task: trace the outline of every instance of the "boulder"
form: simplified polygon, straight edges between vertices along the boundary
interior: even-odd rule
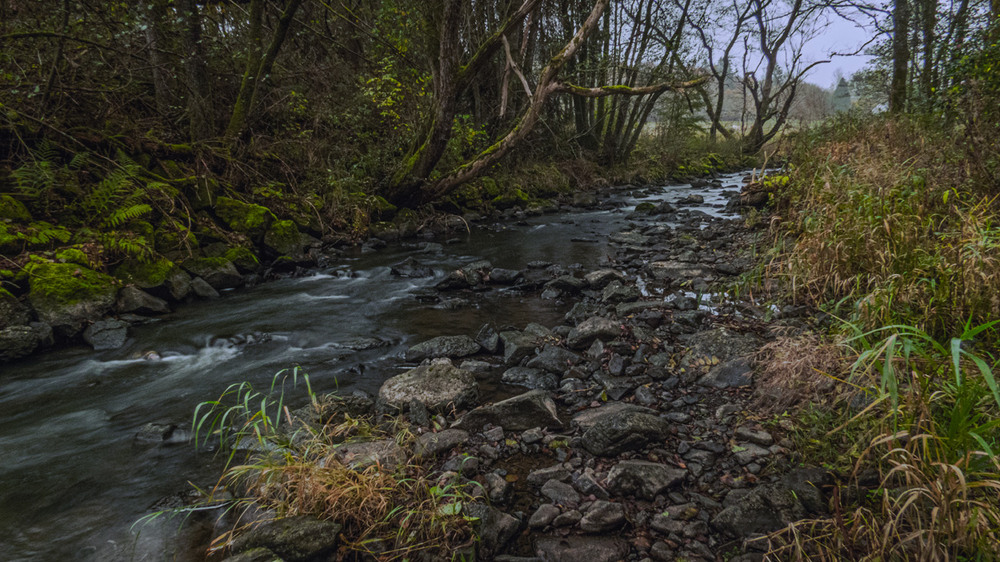
[[[263,248],[273,257],[289,256],[294,258],[299,257],[304,253],[304,249],[309,245],[309,238],[300,233],[296,224],[290,220],[275,221],[267,230],[263,239]]]
[[[422,278],[433,277],[434,273],[433,269],[420,263],[414,257],[408,257],[402,261],[391,266],[390,270],[390,274],[397,277],[408,278]]]
[[[195,258],[184,261],[182,267],[193,276],[201,278],[217,291],[240,286],[242,282],[242,278],[233,263],[222,257],[214,258]]]
[[[482,406],[469,412],[456,422],[454,427],[471,431],[479,431],[487,424],[499,425],[510,431],[520,431],[539,427],[546,428],[561,428],[562,424],[558,417],[556,406],[554,402],[547,392],[540,390],[533,390],[529,392],[498,402]]]
[[[547,562],[578,562],[584,560],[588,562],[619,562],[626,559],[630,549],[629,543],[620,538],[605,536],[592,537],[571,535],[564,537],[539,537],[535,543],[536,554],[543,560]]]
[[[478,386],[472,373],[455,367],[446,359],[413,369],[389,379],[383,384],[379,392],[379,402],[383,405],[398,410],[402,410],[408,407],[411,401],[415,400],[423,404],[428,410],[436,412],[447,412],[453,408],[460,409],[472,407],[478,399]]]
[[[167,302],[159,298],[153,296],[133,286],[123,287],[118,296],[117,305],[118,312],[123,313],[154,314],[162,314],[170,312],[170,308]]]
[[[552,478],[546,482],[541,488],[541,494],[551,500],[554,504],[566,507],[576,507],[580,502],[580,495],[571,485]]]
[[[97,351],[121,348],[127,339],[128,331],[128,323],[115,319],[108,319],[95,322],[86,328],[83,333],[83,339]]]
[[[572,424],[585,432],[589,429],[600,419],[604,417],[625,412],[634,412],[655,415],[657,411],[650,408],[622,402],[609,402],[604,405],[596,408],[590,408],[582,411],[575,415],[572,420]]]
[[[52,326],[65,335],[72,336],[79,332],[84,322],[96,320],[111,310],[115,303],[118,287],[113,278],[76,264],[64,263],[32,263],[25,267],[29,274],[29,289],[28,298],[40,320]]]
[[[413,346],[406,351],[405,356],[406,361],[413,362],[418,362],[428,358],[438,358],[442,357],[459,358],[472,355],[480,351],[480,344],[468,336],[461,335],[457,336],[439,336]]]
[[[339,544],[339,535],[343,526],[330,521],[323,521],[307,516],[295,516],[264,522],[237,536],[232,545],[232,552],[239,553],[265,547],[288,562],[310,562],[332,556]]]
[[[596,456],[614,456],[620,453],[641,448],[651,443],[655,443],[665,440],[669,433],[669,423],[654,415],[633,411],[620,411],[602,416],[582,435],[582,442],[585,449]]]
[[[641,296],[639,290],[634,286],[622,284],[620,281],[615,280],[608,284],[603,291],[601,301],[605,304],[617,304],[635,301]]]
[[[832,477],[827,471],[820,469],[799,469],[791,472],[778,482],[759,486],[750,491],[737,502],[725,508],[711,520],[711,526],[718,531],[732,537],[744,537],[755,534],[772,532],[804,518],[817,516],[825,511],[826,503],[823,489],[832,482]]]
[[[530,359],[526,365],[527,367],[537,369],[542,369],[554,374],[561,375],[571,367],[579,363],[582,359],[579,355],[573,352],[554,345],[545,345],[537,356]]]
[[[567,339],[567,344],[574,349],[584,349],[591,345],[596,339],[611,340],[617,337],[621,334],[621,325],[614,321],[603,317],[595,316],[583,321],[571,331]]]
[[[590,287],[597,290],[602,290],[613,281],[617,281],[621,282],[625,280],[624,275],[617,271],[612,269],[603,269],[591,272],[583,277]]]
[[[253,240],[259,241],[276,218],[270,210],[260,205],[250,204],[224,196],[216,198],[214,210],[216,216],[231,230],[246,234]]]
[[[683,482],[687,474],[685,470],[653,462],[637,460],[621,461],[609,471],[607,481],[607,488],[609,492],[621,496],[635,496],[642,499],[654,500],[656,496]]]
[[[469,433],[463,430],[457,429],[446,429],[439,432],[433,433],[426,433],[419,436],[414,445],[414,454],[418,457],[432,457],[449,451],[469,440]]]
[[[29,355],[38,347],[40,340],[38,333],[32,328],[28,326],[9,326],[0,330],[0,362],[5,362],[20,358]]]
[[[484,282],[484,278],[488,278],[493,266],[489,261],[483,260],[478,260],[451,272],[440,282],[434,287],[439,290],[445,290],[466,289],[476,287]]]
[[[26,326],[31,320],[31,313],[28,308],[9,292],[4,289],[0,288],[0,330],[12,326]]]
[[[475,518],[478,539],[476,559],[491,560],[517,535],[521,525],[521,521],[491,506],[480,503],[468,503],[464,505],[463,514],[469,517]]]
[[[698,380],[699,385],[717,388],[724,388],[748,386],[752,383],[753,370],[749,358],[741,357],[711,367],[708,373],[707,373]]]
[[[15,222],[27,223],[31,221],[31,216],[24,204],[9,195],[3,194],[0,197],[0,221],[7,220]]]
[[[220,295],[212,286],[203,279],[199,277],[195,277],[189,284],[190,292],[200,298],[209,299],[218,298]]]
[[[395,439],[385,439],[376,441],[352,442],[338,445],[335,450],[340,461],[350,468],[356,470],[363,470],[371,466],[377,465],[390,472],[394,471],[398,466],[406,462],[406,455],[403,449],[396,443]]]
[[[615,530],[622,526],[625,522],[625,513],[622,504],[602,500],[597,500],[593,502],[580,521],[580,527],[583,531],[591,533],[603,533]]]
[[[530,356],[534,353],[536,345],[537,337],[530,334],[517,331],[505,331],[498,334],[502,345],[504,362],[509,365],[515,365],[520,364],[522,360]]]
[[[512,367],[504,372],[501,378],[501,382],[512,385],[522,386],[531,389],[536,389],[553,390],[558,387],[559,379],[556,375],[537,369],[526,367]]]

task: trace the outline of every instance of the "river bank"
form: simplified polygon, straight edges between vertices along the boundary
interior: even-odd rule
[[[596,269],[611,249],[607,236],[627,228],[632,206],[702,194],[706,204],[693,204],[681,213],[718,213],[740,186],[733,178],[724,189],[682,186],[620,189],[602,209],[568,215],[525,217],[522,224],[475,229],[474,236],[439,245],[433,242],[402,245],[356,255],[309,277],[281,280],[176,311],[163,321],[137,326],[124,347],[95,353],[74,347],[26,362],[5,383],[5,448],[22,453],[12,460],[5,475],[4,517],[12,534],[3,541],[14,559],[28,557],[43,543],[46,550],[78,555],[82,537],[107,537],[123,548],[131,544],[111,529],[127,527],[149,509],[154,500],[194,479],[209,487],[214,469],[199,469],[200,479],[184,466],[204,466],[204,455],[194,456],[182,444],[193,404],[221,393],[231,382],[247,380],[264,389],[276,371],[299,363],[311,376],[318,392],[360,389],[375,395],[382,380],[399,373],[399,358],[418,340],[462,330],[473,334],[485,322],[522,328],[531,322],[554,326],[569,309],[571,294],[558,299],[541,299],[538,282],[520,289],[499,285],[495,289],[441,293],[429,290],[447,272],[483,257],[499,268],[515,269],[547,282],[557,276],[543,268],[526,269],[527,263],[547,261]],[[420,261],[434,274],[430,277],[393,276],[392,266],[409,257]],[[146,544],[156,533],[146,531],[135,548],[156,551],[171,541]],[[13,522],[25,520],[24,503],[52,506],[29,515],[30,527]],[[159,352],[163,361],[148,361],[137,358],[150,349]],[[62,537],[55,542],[41,542],[38,533]],[[352,317],[350,325],[335,320]]]
[[[755,263],[747,254],[759,233],[747,229],[741,220],[704,214],[697,207],[719,208],[740,195],[733,188],[675,198],[674,204],[648,200],[633,207],[623,228],[607,233],[607,253],[600,263],[570,267],[545,261],[529,262],[526,269],[510,270],[480,259],[453,271],[435,284],[445,301],[461,300],[500,286],[561,303],[570,310],[558,322],[488,323],[476,330],[455,330],[409,347],[402,358],[412,369],[387,380],[374,395],[318,400],[319,409],[294,420],[323,433],[316,420],[342,420],[345,414],[378,428],[378,414],[400,414],[415,439],[403,440],[382,430],[383,439],[331,443],[327,463],[394,474],[420,458],[428,480],[466,495],[466,514],[475,513],[478,557],[527,556],[548,560],[597,559],[713,559],[749,547],[745,560],[759,559],[767,541],[745,542],[798,519],[823,512],[831,475],[822,470],[785,470],[794,464],[790,426],[762,425],[751,404],[760,396],[753,383],[754,358],[776,331],[793,332],[808,329],[806,310],[796,307],[767,312],[721,292]],[[403,546],[375,536],[345,538],[352,521],[342,513],[330,513],[335,523],[323,525],[294,519],[313,551],[303,558],[297,550],[304,547],[275,540],[288,521],[267,524],[237,540],[236,550],[258,549],[240,556],[276,556],[294,559],[321,559],[364,538],[372,555]],[[261,497],[258,508],[273,508],[292,516],[304,513],[284,495],[282,501]],[[409,260],[396,274],[411,272],[420,265]],[[439,544],[438,557],[457,545]],[[279,469],[271,486],[283,489]]]

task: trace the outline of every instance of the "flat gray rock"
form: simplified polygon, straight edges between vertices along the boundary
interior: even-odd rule
[[[454,367],[448,360],[441,360],[430,364],[421,366],[391,378],[384,383],[379,392],[379,401],[384,405],[400,410],[407,408],[412,400],[420,401],[429,411],[444,412],[453,408],[462,409],[472,407],[478,399],[478,386],[472,373]]]
[[[480,351],[480,344],[468,336],[460,335],[458,336],[439,336],[413,346],[406,351],[405,358],[407,362],[418,362],[428,358],[458,358],[470,356]]]
[[[607,482],[608,491],[615,495],[624,496],[632,495],[643,499],[652,500],[658,495],[682,483],[687,475],[687,470],[652,462],[637,460],[621,461],[609,471]]]
[[[534,428],[559,428],[563,425],[558,416],[555,403],[546,391],[538,390],[533,390],[523,394],[492,404],[481,406],[469,412],[456,422],[454,427],[471,431],[479,431],[487,424],[499,425],[510,431],[521,431]]]

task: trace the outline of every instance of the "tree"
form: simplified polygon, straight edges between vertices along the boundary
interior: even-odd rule
[[[597,28],[604,12],[611,0],[597,0],[588,16],[569,40],[548,61],[538,74],[528,104],[507,132],[500,139],[471,159],[446,172],[438,179],[430,179],[451,135],[459,97],[476,71],[482,67],[486,59],[500,48],[504,37],[515,25],[520,24],[537,5],[539,0],[527,0],[475,52],[467,64],[459,65],[458,47],[455,31],[461,19],[459,0],[446,0],[433,28],[436,32],[435,41],[439,53],[434,76],[434,100],[429,131],[424,142],[406,158],[392,183],[384,192],[388,200],[407,206],[417,206],[445,196],[459,186],[480,175],[497,162],[528,135],[541,116],[548,100],[554,94],[571,94],[582,97],[641,96],[690,87],[701,80],[682,83],[664,83],[635,87],[627,85],[603,85],[588,87],[571,84],[560,79],[561,72],[586,42],[587,37]]]

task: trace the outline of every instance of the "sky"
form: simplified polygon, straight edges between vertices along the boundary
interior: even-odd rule
[[[828,59],[831,52],[846,53],[854,52],[872,36],[872,31],[860,29],[853,23],[835,16],[830,20],[830,25],[822,31],[820,35],[808,43],[805,47],[807,58],[812,61]],[[814,67],[806,78],[806,81],[824,88],[829,88],[835,85],[838,70],[845,78],[862,68],[872,57],[863,55],[856,56],[837,56],[832,58],[831,62]]]

